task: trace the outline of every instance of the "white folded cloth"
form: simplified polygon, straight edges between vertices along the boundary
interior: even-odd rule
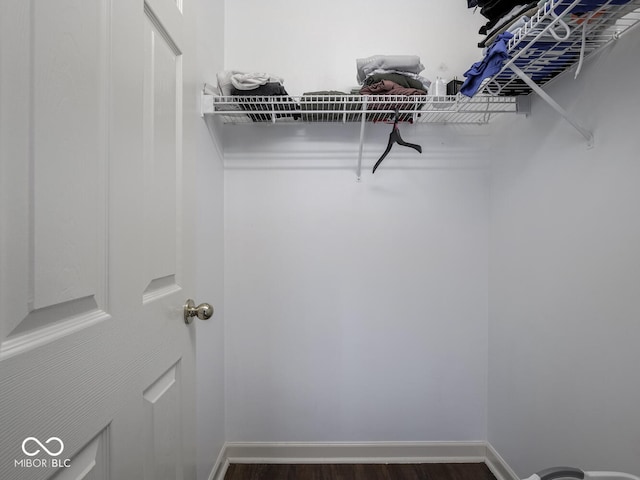
[[[369,57],[356,60],[357,68],[357,80],[361,85],[369,74],[370,75],[373,71],[382,69],[385,70],[393,70],[418,74],[425,69],[424,65],[420,62],[420,57],[413,55],[376,55]]]
[[[231,76],[231,82],[236,89],[241,90],[253,90],[268,83],[283,83],[283,79],[266,73],[236,73]]]

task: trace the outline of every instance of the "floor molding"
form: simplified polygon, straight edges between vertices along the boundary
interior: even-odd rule
[[[446,462],[457,463],[473,461],[485,461],[486,442],[375,442],[353,443],[334,442],[328,443],[266,443],[227,443],[225,457],[232,463],[392,463],[411,463],[418,462],[425,463]]]
[[[208,480],[223,480],[227,470],[230,462],[226,457],[226,448],[227,444],[225,443],[220,451],[219,455],[208,477]]]
[[[318,443],[264,442],[226,442],[208,480],[223,480],[230,463],[285,463],[289,464],[338,463],[470,463],[485,462],[497,480],[519,480],[511,468],[488,442],[480,441],[476,442],[372,442],[352,443],[340,442]]]
[[[485,462],[497,480],[519,480],[519,478],[511,468],[491,444],[487,442],[486,445],[486,457]]]

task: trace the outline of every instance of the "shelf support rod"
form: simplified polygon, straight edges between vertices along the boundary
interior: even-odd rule
[[[526,74],[518,67],[514,63],[508,66],[520,78],[536,93],[548,104],[555,110],[587,140],[587,145],[589,148],[593,147],[594,138],[592,132],[591,132],[583,127],[572,118],[564,108],[563,108]]]
[[[357,168],[357,181],[361,181],[362,159],[363,147],[365,126],[366,122],[367,100],[369,97],[365,96],[363,101],[362,110],[361,124],[360,137],[359,150]]]

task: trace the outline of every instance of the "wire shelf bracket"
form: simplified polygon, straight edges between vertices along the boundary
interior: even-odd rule
[[[640,24],[640,0],[547,0],[521,27],[514,31],[507,44],[509,59],[502,67],[485,85],[484,90],[492,95],[511,95],[526,96],[533,91],[558,113],[587,140],[588,147],[592,147],[594,143],[593,133],[582,126],[563,108],[543,90],[542,86],[576,66],[575,77],[579,74],[584,61]]]
[[[367,97],[365,96],[363,101],[362,108],[362,113],[360,132],[359,149],[357,165],[356,172],[356,179],[359,183],[361,179],[362,163],[362,159],[364,140],[364,135],[366,123]]]
[[[541,98],[557,112],[573,127],[586,139],[588,148],[592,148],[594,145],[594,138],[593,133],[582,126],[570,116],[568,112],[562,107],[515,64],[512,64],[508,67],[522,80]]]

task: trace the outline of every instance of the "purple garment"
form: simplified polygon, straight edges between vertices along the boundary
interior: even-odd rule
[[[477,92],[483,80],[499,72],[508,56],[508,52],[507,48],[508,42],[514,35],[509,32],[504,32],[497,37],[495,42],[491,45],[482,61],[474,63],[470,69],[464,75],[466,78],[460,90],[462,94],[471,97]]]

